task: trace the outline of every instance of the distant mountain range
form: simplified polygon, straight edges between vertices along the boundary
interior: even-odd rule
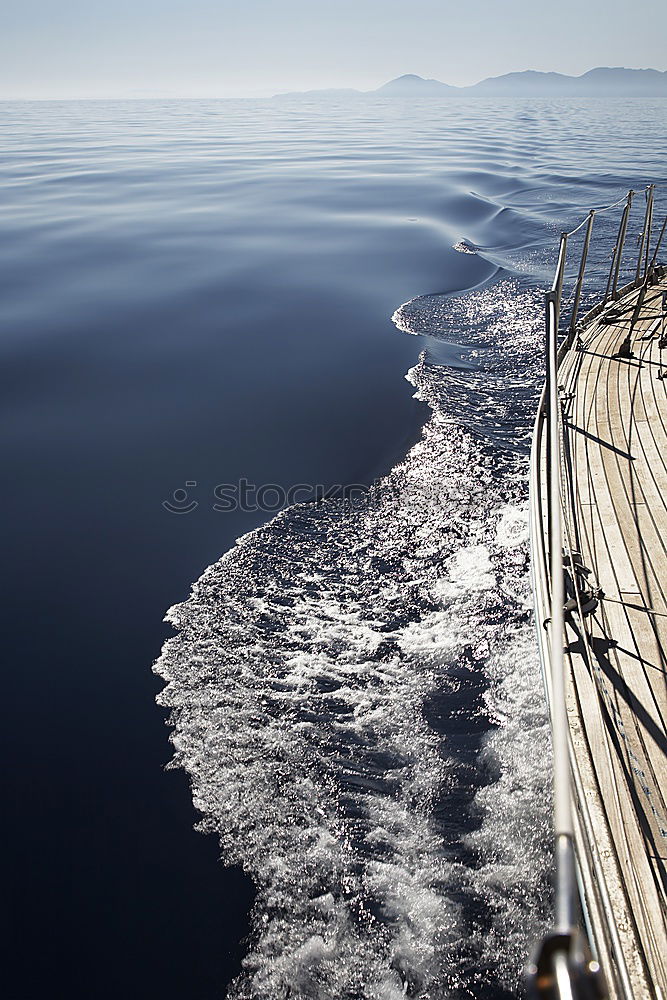
[[[432,79],[425,79],[415,74],[407,74],[390,81],[373,91],[359,91],[351,88],[297,92],[276,95],[277,98],[314,97],[344,98],[371,95],[402,97],[452,98],[477,96],[488,97],[667,97],[667,73],[651,69],[634,69],[597,67],[577,77],[553,72],[523,71],[485,79],[471,86],[457,87]]]

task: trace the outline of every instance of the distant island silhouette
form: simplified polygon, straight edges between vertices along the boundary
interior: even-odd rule
[[[371,91],[363,91],[347,88],[302,91],[277,94],[275,98],[288,98],[322,96],[336,98],[367,96],[449,98],[476,96],[483,97],[667,97],[667,73],[651,69],[638,69],[597,67],[579,76],[570,76],[554,72],[523,71],[487,78],[471,86],[459,87],[413,74],[402,75]]]

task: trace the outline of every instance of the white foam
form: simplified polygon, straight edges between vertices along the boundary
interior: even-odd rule
[[[337,501],[281,513],[276,521],[245,538],[196,582],[191,599],[168,613],[178,632],[166,644],[156,668],[167,684],[159,700],[173,710],[175,763],[188,771],[201,825],[219,836],[225,863],[243,865],[257,886],[252,943],[231,999],[300,997],[315,1000],[392,1000],[407,995],[432,1000],[517,984],[526,943],[540,921],[546,856],[540,838],[545,811],[546,727],[526,612],[525,457],[483,440],[474,425],[500,427],[513,442],[522,431],[522,399],[476,397],[470,383],[454,391],[456,375],[431,366],[423,356],[408,377],[434,411],[421,440],[394,470],[350,511]],[[487,679],[486,709],[497,727],[484,743],[478,765],[461,767],[449,740],[429,718],[432,706],[446,710],[447,693],[469,677]],[[468,780],[479,828],[455,849],[450,828],[464,818],[448,813],[449,793]],[[478,933],[470,928],[470,909],[481,909]],[[471,978],[472,967],[484,967],[485,985]],[[527,379],[517,379],[517,393],[526,392]],[[475,861],[463,864],[465,849]]]
[[[496,540],[498,545],[508,548],[527,545],[529,532],[527,501],[520,505],[507,505],[501,509],[496,531]]]
[[[510,989],[516,985],[517,970],[525,963],[534,943],[544,932],[549,922],[550,896],[545,878],[550,869],[551,806],[551,745],[535,647],[532,621],[517,631],[513,642],[505,651],[490,658],[488,665],[491,684],[485,699],[497,728],[486,741],[483,760],[496,779],[476,793],[475,806],[482,818],[480,828],[466,839],[481,863],[474,876],[478,891],[486,900],[493,914],[491,925],[479,942],[480,952],[488,964],[492,964],[502,984]]]
[[[489,550],[486,545],[464,546],[456,552],[450,564],[447,576],[435,584],[434,591],[441,600],[447,602],[464,593],[473,593],[494,588],[496,581],[492,568]]]
[[[476,248],[465,240],[460,240],[451,247],[456,251],[463,254],[474,255],[478,252]]]

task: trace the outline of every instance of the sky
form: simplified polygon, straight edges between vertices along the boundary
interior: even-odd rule
[[[599,65],[666,70],[667,4],[652,0],[633,0],[630,18],[625,0],[490,0],[235,0],[4,0],[0,17],[0,99],[269,96],[280,91],[332,87],[370,89],[407,72],[457,85],[468,85],[486,77],[524,69],[551,70],[577,75]]]

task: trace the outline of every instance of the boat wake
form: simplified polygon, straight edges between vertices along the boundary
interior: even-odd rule
[[[242,864],[258,888],[244,971],[230,988],[229,997],[393,1000],[402,997],[489,997],[516,993],[529,943],[541,930],[548,908],[549,741],[534,645],[529,593],[526,512],[526,442],[537,383],[535,356],[541,318],[540,296],[512,279],[455,299],[429,295],[406,304],[393,317],[399,329],[425,337],[426,350],[407,377],[432,410],[421,439],[402,462],[363,496],[295,506],[241,540],[197,581],[188,600],[168,613],[177,635],[168,640],[155,669],[167,683],[159,702],[172,710],[174,765],[188,771],[201,828],[220,837],[224,864]]]

